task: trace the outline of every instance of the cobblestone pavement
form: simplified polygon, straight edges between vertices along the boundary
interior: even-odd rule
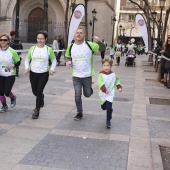
[[[20,70],[20,76],[16,81],[12,91],[17,95],[17,106],[13,109],[9,108],[8,112],[0,114],[0,170],[163,170],[163,167],[160,153],[159,146],[170,146],[170,118],[170,105],[160,105],[150,104],[149,98],[155,98],[166,99],[170,98],[170,90],[166,89],[162,84],[156,82],[157,74],[154,70],[153,66],[147,66],[147,56],[138,56],[136,59],[136,67],[124,67],[125,57],[122,57],[120,66],[113,66],[113,69],[120,78],[123,89],[122,93],[117,92],[113,106],[113,113],[112,126],[110,130],[105,128],[105,112],[101,110],[98,99],[97,88],[97,78],[98,74],[101,69],[101,61],[100,57],[97,53],[94,58],[96,74],[93,78],[93,84],[94,94],[89,98],[83,97],[84,118],[80,121],[74,121],[73,118],[76,114],[76,110],[74,100],[74,93],[70,70],[62,66],[57,66],[55,75],[50,78],[45,90],[45,106],[41,110],[40,116],[38,120],[31,119],[32,111],[35,106],[35,98],[32,94],[28,76],[26,77],[22,76],[23,68],[23,61]],[[24,62],[25,54],[21,54]],[[11,100],[7,99],[8,106]]]

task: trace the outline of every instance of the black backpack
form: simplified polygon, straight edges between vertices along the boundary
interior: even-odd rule
[[[88,46],[92,52],[93,54],[94,52],[91,47],[88,41],[85,41]],[[71,50],[74,43],[71,43],[69,51],[70,57],[71,55]]]

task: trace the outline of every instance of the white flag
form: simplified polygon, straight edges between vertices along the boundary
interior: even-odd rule
[[[71,17],[69,27],[68,40],[68,44],[70,44],[73,39],[77,29],[78,28],[83,17],[85,13],[85,8],[83,4],[78,4],[74,10],[74,11]]]
[[[146,47],[147,52],[148,50],[148,32],[146,22],[144,18],[141,14],[136,14],[135,19],[137,25],[139,29],[141,34]]]

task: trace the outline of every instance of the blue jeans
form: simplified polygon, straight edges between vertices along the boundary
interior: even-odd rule
[[[107,118],[107,121],[110,121],[112,118],[112,114],[113,110],[112,107],[112,103],[108,101],[106,101],[102,104],[104,105],[101,105],[101,108],[104,110],[106,110],[107,117],[106,115]]]
[[[80,112],[82,113],[83,112],[82,103],[81,94],[82,96],[82,90],[83,88],[83,93],[85,97],[89,97],[93,94],[92,85],[92,78],[91,76],[89,77],[82,78],[74,77],[73,78],[73,84],[75,91],[75,101],[77,109],[77,112],[80,113]]]

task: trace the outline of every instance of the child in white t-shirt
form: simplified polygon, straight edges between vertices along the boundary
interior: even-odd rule
[[[110,45],[110,47],[106,49],[109,50],[110,50],[110,58],[113,59],[114,59],[114,50],[113,45]]]

